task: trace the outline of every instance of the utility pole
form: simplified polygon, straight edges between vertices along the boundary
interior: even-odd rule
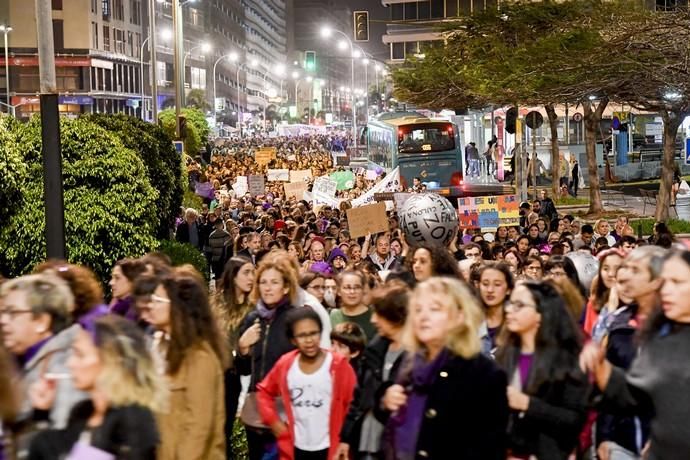
[[[53,36],[52,9],[51,0],[35,0],[40,82],[40,111],[42,135],[42,142],[46,228],[46,253],[48,259],[66,259],[64,207],[61,159],[60,124],[58,106],[58,93],[56,83],[55,60]]]
[[[183,59],[183,20],[180,0],[173,0],[173,5],[172,16],[173,14],[174,65],[175,79],[174,77],[175,89],[175,101],[176,123],[176,136],[177,140],[181,140],[181,133],[180,118],[182,105],[184,102],[184,77],[185,73]]]
[[[149,0],[149,32],[150,66],[151,94],[152,122],[157,124],[158,120],[157,83],[157,57],[156,52],[157,48],[156,25],[155,8],[156,0]],[[141,83],[143,88],[143,80]]]

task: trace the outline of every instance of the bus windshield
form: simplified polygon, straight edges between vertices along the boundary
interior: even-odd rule
[[[427,123],[425,124],[402,125],[398,127],[398,153],[405,154],[440,152],[453,150],[455,146],[453,126],[451,123]]]

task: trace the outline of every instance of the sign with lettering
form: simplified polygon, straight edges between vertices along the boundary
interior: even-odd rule
[[[249,175],[248,178],[248,189],[249,193],[253,196],[263,195],[265,192],[265,181],[264,176],[254,175]]]
[[[300,181],[298,182],[284,183],[284,188],[285,194],[287,198],[294,196],[298,201],[304,199],[304,193],[307,191],[308,185],[305,181]]]
[[[486,196],[458,198],[458,212],[460,223],[460,228],[479,228],[483,231],[494,231],[500,226],[513,226],[519,224],[519,204],[516,195],[501,195],[497,196]]]
[[[331,198],[335,196],[337,189],[337,182],[326,176],[322,176],[315,179],[312,190],[313,195],[320,195]]]
[[[257,164],[262,165],[266,165],[272,160],[276,158],[277,150],[275,147],[269,147],[265,148],[258,149],[255,153],[255,160]]]
[[[312,177],[312,173],[311,169],[305,169],[307,170],[302,170],[290,171],[289,176],[290,182],[309,181]]]
[[[281,181],[288,182],[290,179],[290,171],[287,169],[267,169],[267,180],[270,182]]]

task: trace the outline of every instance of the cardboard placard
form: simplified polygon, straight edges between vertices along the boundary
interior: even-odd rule
[[[259,149],[255,153],[255,160],[257,164],[262,165],[266,165],[272,160],[276,158],[277,150],[275,147],[268,147]]]
[[[337,189],[337,181],[333,180],[326,176],[322,176],[315,179],[313,186],[312,191],[315,195],[320,195],[331,198],[335,196]]]
[[[385,203],[376,203],[346,210],[350,233],[352,238],[357,238],[371,233],[372,234],[389,230],[389,224],[386,212],[386,207]]]
[[[290,179],[290,171],[287,169],[267,169],[267,180],[270,182],[281,181],[288,182]]]
[[[298,201],[304,199],[304,194],[308,188],[308,184],[303,181],[298,181],[300,182],[284,183],[284,189],[286,197],[287,198],[294,196]]]
[[[302,182],[309,181],[312,177],[312,173],[311,169],[305,169],[307,170],[302,170],[290,171],[289,178],[290,182]]]
[[[501,195],[497,196],[485,196],[458,198],[458,212],[460,221],[459,228],[481,228],[482,231],[494,231],[500,226],[513,226],[519,224],[519,204],[516,195]]]
[[[248,190],[252,196],[256,196],[265,194],[265,181],[264,176],[250,175],[248,178]]]

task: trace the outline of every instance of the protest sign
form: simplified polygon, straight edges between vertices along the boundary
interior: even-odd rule
[[[312,191],[314,195],[320,195],[331,198],[335,196],[337,189],[337,182],[326,176],[322,176],[315,179],[313,186]]]
[[[393,200],[395,204],[397,210],[403,209],[402,208],[404,204],[413,194],[404,192],[400,192],[398,193],[394,193],[393,196]]]
[[[386,212],[386,207],[385,203],[377,203],[349,209],[346,212],[350,233],[353,238],[358,238],[358,237],[385,231],[389,230],[389,224]]]
[[[284,188],[285,194],[287,198],[294,196],[298,201],[304,199],[304,193],[307,191],[308,185],[305,181],[298,181],[300,182],[285,183]]]
[[[252,196],[256,196],[265,194],[265,183],[264,176],[250,175],[248,178],[248,190]]]
[[[268,147],[259,149],[255,153],[255,160],[257,164],[262,165],[266,165],[272,160],[276,158],[277,150],[275,147]]]
[[[213,199],[215,195],[213,185],[211,182],[206,182],[202,183],[198,181],[195,186],[195,194],[205,198]]]
[[[330,175],[331,179],[335,180],[337,184],[337,190],[340,191],[352,189],[354,186],[355,177],[353,171],[337,171]]]
[[[372,181],[376,180],[378,176],[375,170],[367,170],[366,173],[366,180],[370,180]]]
[[[397,167],[392,171],[386,177],[369,190],[367,193],[352,201],[352,206],[357,207],[372,203],[375,201],[373,196],[377,193],[388,192],[397,192],[400,185],[400,175],[399,168]],[[392,208],[392,202],[391,204],[391,210]]]
[[[460,222],[460,228],[481,228],[482,231],[494,231],[500,226],[510,226],[519,224],[519,207],[516,195],[504,195],[500,196],[486,196],[458,198],[458,211]]]
[[[288,182],[290,178],[290,171],[287,169],[267,169],[267,180],[270,182],[281,181]]]
[[[307,170],[302,170],[290,171],[289,176],[290,182],[297,182],[302,181],[302,182],[310,180],[312,177],[312,173],[311,169],[305,169]]]

